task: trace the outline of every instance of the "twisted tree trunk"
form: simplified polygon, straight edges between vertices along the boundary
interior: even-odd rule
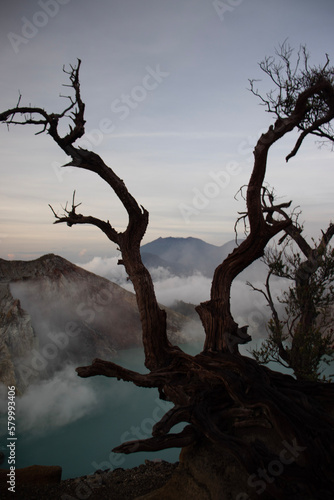
[[[300,94],[290,115],[279,119],[260,138],[254,150],[254,167],[247,190],[247,212],[250,228],[249,236],[217,268],[214,274],[210,299],[197,307],[206,335],[203,352],[194,357],[186,354],[179,348],[170,344],[166,332],[166,314],[157,303],[151,276],[141,261],[140,244],[148,225],[148,214],[129,193],[123,181],[94,153],[78,148],[73,143],[84,134],[84,105],[81,100],[79,81],[80,62],[68,72],[76,96],[61,114],[48,114],[44,109],[17,106],[0,114],[0,120],[8,124],[30,124],[42,126],[71,159],[68,165],[94,172],[102,178],[116,194],[128,213],[129,221],[124,232],[117,232],[109,222],[77,213],[74,198],[71,209],[60,216],[53,210],[57,223],[65,223],[70,226],[78,224],[92,224],[100,228],[110,240],[118,245],[122,255],[120,263],[124,266],[134,286],[142,325],[145,362],[151,372],[145,375],[125,369],[113,363],[97,359],[89,366],[77,368],[78,375],[82,377],[101,375],[126,380],[143,387],[158,387],[161,398],[174,402],[175,406],[154,426],[152,438],[123,444],[114,450],[123,453],[163,449],[169,447],[200,446],[208,451],[212,448],[234,459],[242,474],[243,482],[238,500],[258,497],[258,492],[251,483],[260,470],[266,470],[270,464],[282,462],[282,442],[300,454],[281,471],[279,479],[270,477],[264,498],[289,498],[291,490],[283,481],[294,481],[301,498],[327,498],[334,489],[332,473],[334,451],[333,384],[302,383],[289,376],[274,372],[239,354],[238,345],[250,340],[246,326],[239,327],[232,317],[230,303],[231,284],[237,275],[262,255],[269,240],[291,224],[290,220],[275,220],[273,214],[278,207],[273,207],[270,216],[265,219],[261,199],[261,192],[266,170],[268,151],[275,142],[301,123],[309,111],[310,99],[328,93],[332,99],[332,83],[328,81],[316,82]],[[73,124],[68,134],[62,137],[58,133],[59,120],[70,114]],[[189,424],[178,434],[169,433],[173,426],[180,421]],[[297,141],[295,148],[289,156],[294,156],[302,141]],[[211,498],[222,498],[222,494],[210,493]],[[327,116],[334,117],[334,105]]]

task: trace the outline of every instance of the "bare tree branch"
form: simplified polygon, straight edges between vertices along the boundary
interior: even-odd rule
[[[68,75],[70,82],[67,86],[73,91],[74,97],[66,96],[71,103],[60,113],[47,113],[44,109],[37,107],[20,107],[21,96],[16,107],[0,113],[0,120],[8,125],[15,124],[25,125],[30,124],[44,126],[41,132],[46,131],[61,148],[64,152],[73,159],[65,166],[72,166],[88,170],[97,174],[111,187],[128,213],[129,218],[127,228],[122,232],[117,232],[110,224],[95,217],[79,214],[75,211],[79,205],[75,205],[73,196],[72,207],[70,211],[65,207],[64,215],[60,216],[50,207],[56,218],[55,223],[65,223],[70,227],[77,224],[91,224],[102,230],[110,240],[118,244],[122,254],[122,261],[133,284],[136,294],[140,316],[143,328],[143,340],[147,365],[151,370],[169,363],[170,358],[168,354],[171,346],[167,338],[166,317],[165,311],[161,309],[157,302],[151,277],[141,260],[140,245],[148,224],[148,213],[144,208],[139,206],[137,202],[127,189],[122,179],[118,177],[112,169],[108,167],[98,155],[90,151],[75,147],[75,141],[84,135],[85,127],[84,111],[85,106],[81,98],[79,76],[81,63],[80,58],[76,66],[71,65],[69,71],[63,68],[64,73]],[[67,134],[61,136],[59,132],[59,125],[61,120],[69,117],[72,123]],[[21,116],[21,121],[15,118]]]
[[[276,52],[276,57],[266,57],[259,66],[265,74],[269,76],[275,87],[264,96],[255,86],[256,80],[250,80],[250,91],[261,100],[261,104],[265,105],[268,112],[274,114],[279,121],[297,114],[299,116],[294,126],[301,131],[294,147],[286,157],[286,162],[296,155],[305,137],[311,134],[325,138],[332,142],[334,141],[334,132],[330,123],[334,115],[334,93],[333,89],[334,69],[329,66],[329,57],[326,53],[326,63],[318,68],[310,68],[308,64],[309,55],[303,45],[299,49],[294,67],[292,62],[293,50],[285,40]]]
[[[305,51],[295,67],[290,63],[290,51],[284,51],[279,66],[268,57],[263,68],[279,88],[278,93],[271,92],[262,101],[270,112],[276,113],[277,120],[258,140],[254,150],[254,165],[245,197],[247,207],[241,217],[249,226],[247,238],[216,268],[213,278],[210,299],[197,307],[206,335],[203,353],[191,357],[169,342],[166,331],[166,312],[158,305],[151,276],[141,260],[140,246],[148,225],[148,213],[129,192],[122,179],[95,153],[78,147],[75,143],[85,132],[84,105],[81,99],[79,79],[80,60],[66,72],[69,78],[69,95],[61,96],[66,99],[65,109],[60,113],[47,113],[44,109],[21,105],[21,95],[16,106],[0,114],[0,120],[8,126],[16,123],[42,126],[41,132],[47,132],[71,159],[67,165],[93,172],[106,182],[115,193],[128,214],[128,222],[124,231],[116,231],[108,221],[77,213],[80,204],[75,204],[75,192],[70,207],[66,204],[61,216],[50,206],[57,223],[94,225],[104,232],[110,240],[117,244],[122,254],[122,261],[134,287],[142,326],[145,363],[151,372],[144,375],[96,358],[90,366],[79,367],[76,372],[82,377],[101,375],[129,381],[139,386],[159,388],[160,398],[174,402],[175,407],[153,428],[154,437],[148,440],[125,443],[114,451],[128,453],[143,450],[157,450],[172,446],[187,446],[196,441],[199,446],[208,443],[232,454],[251,475],[278,456],[281,450],[262,439],[258,442],[256,431],[266,429],[277,445],[284,439],[301,443],[305,449],[302,459],[289,479],[302,478],[302,492],[314,492],[314,476],[326,491],[332,491],[332,466],[334,453],[333,424],[330,414],[333,410],[334,389],[330,385],[306,384],[261,366],[253,359],[239,354],[238,345],[250,341],[246,325],[240,327],[233,319],[230,302],[231,286],[235,277],[263,254],[269,240],[283,231],[289,238],[294,236],[305,251],[310,252],[300,236],[300,228],[291,214],[285,213],[291,203],[276,203],[272,193],[264,184],[269,149],[279,140],[295,128],[300,131],[302,140],[308,133],[332,135],[330,125],[322,122],[332,117],[332,69],[326,64],[322,69],[322,78],[308,66]],[[190,424],[179,435],[168,434],[174,424],[181,422]],[[319,253],[332,235],[333,229],[328,227],[318,248]],[[60,134],[60,122],[71,123],[65,136]],[[267,483],[267,494],[272,495],[277,486]],[[305,67],[301,76],[296,72],[304,57]],[[284,67],[287,73],[285,79],[281,72]],[[286,467],[282,484],[286,478]]]
[[[69,77],[71,83],[69,87],[74,90],[75,99],[72,99],[69,95],[70,105],[64,109],[61,113],[47,113],[43,108],[28,106],[20,106],[21,100],[21,94],[15,108],[10,109],[4,112],[0,113],[0,120],[9,126],[13,124],[18,125],[24,125],[28,124],[37,125],[43,125],[42,130],[36,133],[39,134],[46,131],[67,154],[71,154],[71,145],[84,134],[85,130],[84,125],[85,125],[84,114],[85,106],[81,99],[79,77],[79,72],[81,64],[81,60],[79,58],[77,66],[70,66],[72,71],[63,70]],[[59,123],[61,119],[69,116],[75,128],[70,127],[70,131],[62,137],[59,134],[58,129]],[[16,116],[21,116],[21,119],[16,119]],[[67,114],[71,111],[70,115]]]
[[[193,443],[197,436],[197,434],[192,426],[188,425],[178,434],[171,434],[160,436],[155,436],[151,438],[140,440],[136,440],[123,443],[112,450],[113,452],[126,454],[143,451],[147,451],[151,452],[171,448],[178,448],[185,447]]]

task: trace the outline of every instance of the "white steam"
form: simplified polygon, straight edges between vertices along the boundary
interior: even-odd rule
[[[166,268],[158,267],[149,270],[153,280],[157,298],[159,302],[167,307],[171,305],[177,300],[181,300],[188,303],[198,304],[208,299],[210,292],[211,280],[198,272],[191,276],[178,276],[171,274]],[[107,258],[95,257],[86,264],[80,264],[81,267],[89,271],[106,278],[120,285],[133,293],[133,288],[132,283],[128,280],[124,267],[117,264],[118,257]]]
[[[159,302],[167,306],[172,305],[176,300],[194,304],[196,305],[203,301],[208,300],[210,292],[211,280],[198,273],[191,276],[183,277],[175,276],[169,274],[169,276],[162,277],[154,282],[157,298]]]
[[[96,408],[97,396],[92,386],[82,381],[77,375],[73,367],[68,366],[60,372],[56,373],[52,379],[34,384],[30,385],[24,395],[17,399],[17,418],[20,423],[20,432],[34,432],[43,433],[46,429],[65,426],[83,417],[91,412],[92,408]]]
[[[231,294],[231,303],[232,313],[236,321],[240,326],[249,325],[249,333],[255,338],[266,337],[266,325],[270,317],[270,310],[263,295],[254,291],[246,284],[247,280],[251,281],[255,287],[262,288],[266,275],[266,268],[258,264],[249,269],[248,275],[238,277],[233,283]],[[161,267],[150,269],[158,301],[167,307],[172,306],[175,301],[181,301],[196,305],[209,299],[212,280],[198,272],[190,276],[181,276],[173,275],[168,269]],[[116,282],[129,291],[134,291],[131,282],[126,279],[126,274],[123,267],[117,265],[118,258],[96,258],[81,266],[90,271]],[[277,304],[276,297],[282,293],[282,289],[286,285],[285,280],[273,279],[271,285],[272,296]],[[281,309],[279,303],[277,309]]]
[[[126,283],[127,275],[123,265],[118,265],[119,257],[112,257],[108,258],[98,257],[94,257],[93,259],[85,264],[81,263],[77,265],[86,270],[100,276],[107,278],[115,283],[120,284]]]

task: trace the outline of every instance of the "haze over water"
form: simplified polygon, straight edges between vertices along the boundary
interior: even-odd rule
[[[180,449],[171,449],[153,453],[143,452],[128,455],[112,453],[112,449],[124,441],[150,438],[152,427],[173,404],[159,400],[158,390],[137,387],[132,384],[101,376],[83,379],[77,376],[73,367],[67,367],[51,380],[30,388],[26,395],[17,399],[17,430],[16,467],[20,468],[35,464],[44,465],[60,465],[62,469],[62,479],[92,474],[99,469],[133,468],[149,460],[162,459],[171,462],[178,462]],[[143,373],[147,371],[144,365],[143,349],[130,349],[120,352],[115,362],[127,368]],[[0,419],[2,434],[0,438],[0,451],[6,452],[5,415],[1,414]],[[186,351],[194,355],[201,351],[202,343],[198,343],[181,347]],[[256,345],[258,340],[240,348],[242,354],[249,355],[248,350]],[[270,369],[287,372],[279,364],[271,363]],[[171,432],[179,432],[184,424],[179,424]],[[328,374],[334,371],[333,367],[327,367],[324,372]],[[8,469],[7,456],[1,467]]]

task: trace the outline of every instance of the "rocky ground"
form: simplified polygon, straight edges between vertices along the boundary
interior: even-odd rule
[[[170,478],[179,464],[171,464],[163,461],[159,462],[154,462],[146,460],[144,464],[132,469],[117,469],[113,471],[98,471],[93,475],[77,478],[64,480],[57,484],[42,486],[35,485],[17,486],[14,494],[8,491],[3,483],[0,486],[0,499],[7,499],[34,500],[80,500],[84,499],[91,500],[133,500],[152,491],[163,486]]]

